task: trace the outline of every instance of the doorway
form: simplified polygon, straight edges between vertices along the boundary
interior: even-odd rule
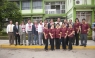
[[[83,18],[84,20],[85,18],[86,22],[91,23],[91,11],[77,11],[76,14],[77,19],[78,18],[81,23]]]

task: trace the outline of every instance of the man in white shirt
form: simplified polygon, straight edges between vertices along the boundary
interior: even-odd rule
[[[28,20],[28,23],[26,25],[26,32],[28,35],[28,44],[31,45],[31,41],[33,46],[33,40],[32,27],[33,23],[31,23],[31,20]]]
[[[9,37],[9,41],[10,45],[13,45],[14,43],[14,35],[13,30],[14,24],[13,26],[12,21],[9,22],[11,23],[7,25],[7,33]]]
[[[42,40],[43,36],[42,38],[43,34],[43,25],[41,20],[38,26],[38,37],[39,45],[42,45]]]
[[[59,23],[61,28],[62,25],[62,23],[59,17],[56,22],[55,23],[55,24]]]

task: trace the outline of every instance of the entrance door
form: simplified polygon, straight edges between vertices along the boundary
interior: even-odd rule
[[[79,20],[81,23],[83,18],[84,20],[85,18],[86,22],[91,23],[91,12],[87,11],[89,12],[81,12],[77,11],[76,16],[76,17],[80,19]]]

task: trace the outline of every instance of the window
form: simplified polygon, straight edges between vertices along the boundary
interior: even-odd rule
[[[25,24],[29,21],[27,20],[31,20],[31,16],[29,17],[23,17],[23,22],[24,20]]]
[[[42,9],[42,1],[40,0],[33,0],[33,9]]]
[[[86,11],[82,12],[83,11],[77,11],[76,13],[77,19],[78,17],[81,23],[82,21],[82,19],[85,18],[86,20],[86,22],[91,23],[91,12],[90,11]]]
[[[22,1],[22,10],[29,10],[30,8],[30,1]]]
[[[65,13],[65,1],[57,1],[53,2],[46,2],[45,5],[45,13],[50,14],[60,14]],[[48,13],[51,12],[53,13]],[[50,12],[50,10],[51,10],[51,11]],[[54,10],[54,11],[53,12],[53,10]]]

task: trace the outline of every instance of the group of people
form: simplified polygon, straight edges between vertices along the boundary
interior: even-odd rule
[[[70,21],[69,19],[69,21],[68,23],[66,19],[65,18],[63,22],[60,21],[60,19],[59,17],[55,23],[52,18],[48,24],[47,20],[43,20],[45,21],[43,23],[41,19],[39,23],[36,21],[35,20],[33,24],[30,19],[29,21],[28,19],[28,23],[26,24],[24,24],[23,20],[19,26],[18,22],[15,23],[15,25],[11,23],[13,22],[11,20],[9,25],[8,23],[7,30],[7,32],[9,36],[9,41],[10,45],[13,45],[14,43],[14,35],[15,37],[15,45],[26,45],[26,33],[28,36],[28,45],[38,45],[36,44],[40,45],[45,44],[45,50],[48,50],[48,44],[49,42],[51,46],[51,50],[54,50],[54,46],[57,48],[55,49],[60,49],[60,46],[62,42],[62,47],[65,51],[66,49],[66,45],[68,45],[68,49],[71,50],[72,50],[72,44],[73,44],[75,43],[74,38],[76,39],[76,46],[80,45],[79,44],[79,35],[80,33],[81,45],[82,46],[86,47],[87,43],[87,35],[89,31],[90,28],[89,25],[85,20],[86,19],[82,19],[82,22],[79,22],[79,20],[77,17],[74,24],[71,19]]]

